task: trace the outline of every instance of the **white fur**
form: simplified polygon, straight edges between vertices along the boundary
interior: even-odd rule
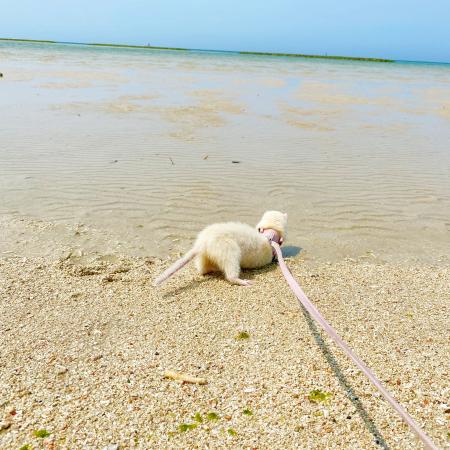
[[[210,272],[221,271],[230,283],[247,286],[252,283],[248,280],[239,278],[241,268],[248,269],[258,268],[270,263],[272,259],[272,250],[269,241],[257,230],[261,228],[276,230],[284,240],[286,233],[287,214],[276,211],[266,211],[256,228],[239,222],[218,223],[208,226],[200,232],[193,247],[187,254],[168,269],[156,280],[157,285],[169,277],[195,257],[196,267],[199,273],[203,275]]]

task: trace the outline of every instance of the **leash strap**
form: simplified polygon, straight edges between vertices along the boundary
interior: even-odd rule
[[[262,234],[268,239],[269,243],[275,242],[279,244],[281,246],[283,240],[279,234],[278,232],[273,229],[268,229],[260,228],[259,231]],[[274,247],[272,247],[272,262],[275,262],[277,258],[276,256],[276,252]]]
[[[356,365],[369,379],[382,395],[385,399],[398,413],[409,426],[412,430],[423,443],[427,449],[438,450],[438,449],[428,436],[407,412],[392,396],[382,385],[375,375],[350,348],[339,336],[331,326],[324,318],[312,302],[307,297],[299,285],[293,277],[286,264],[283,258],[280,247],[276,242],[271,241],[271,244],[276,254],[280,268],[291,289],[301,303],[309,313],[321,326],[326,332]]]

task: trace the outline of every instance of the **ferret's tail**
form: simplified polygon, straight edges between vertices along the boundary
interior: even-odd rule
[[[197,255],[197,251],[193,248],[193,249],[189,250],[186,254],[167,269],[154,281],[154,287],[160,284],[166,280],[182,268],[188,263]]]

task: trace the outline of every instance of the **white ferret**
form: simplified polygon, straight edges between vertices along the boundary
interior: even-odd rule
[[[276,211],[266,211],[255,229],[245,223],[233,222],[221,223],[209,225],[198,234],[195,244],[187,253],[164,272],[156,279],[154,285],[158,285],[167,279],[196,257],[196,268],[201,275],[216,271],[221,271],[230,283],[245,286],[253,284],[250,280],[240,279],[241,268],[248,269],[258,268],[268,264],[272,261],[273,255],[269,239],[259,231],[268,229],[275,230],[279,235],[281,244],[286,235],[287,214]]]

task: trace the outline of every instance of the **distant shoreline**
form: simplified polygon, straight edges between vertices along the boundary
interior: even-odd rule
[[[374,62],[393,63],[395,60],[379,58],[359,57],[326,55],[312,55],[306,54],[284,53],[269,52],[237,51],[206,50],[202,49],[194,49],[174,47],[152,46],[130,45],[124,44],[102,43],[86,43],[64,42],[48,40],[17,39],[15,38],[0,38],[0,41],[25,42],[36,43],[59,44],[73,44],[90,46],[107,47],[130,48],[134,48],[154,50],[188,51],[196,51],[239,54],[248,55],[264,56],[285,57],[307,58],[340,60],[361,61]]]

